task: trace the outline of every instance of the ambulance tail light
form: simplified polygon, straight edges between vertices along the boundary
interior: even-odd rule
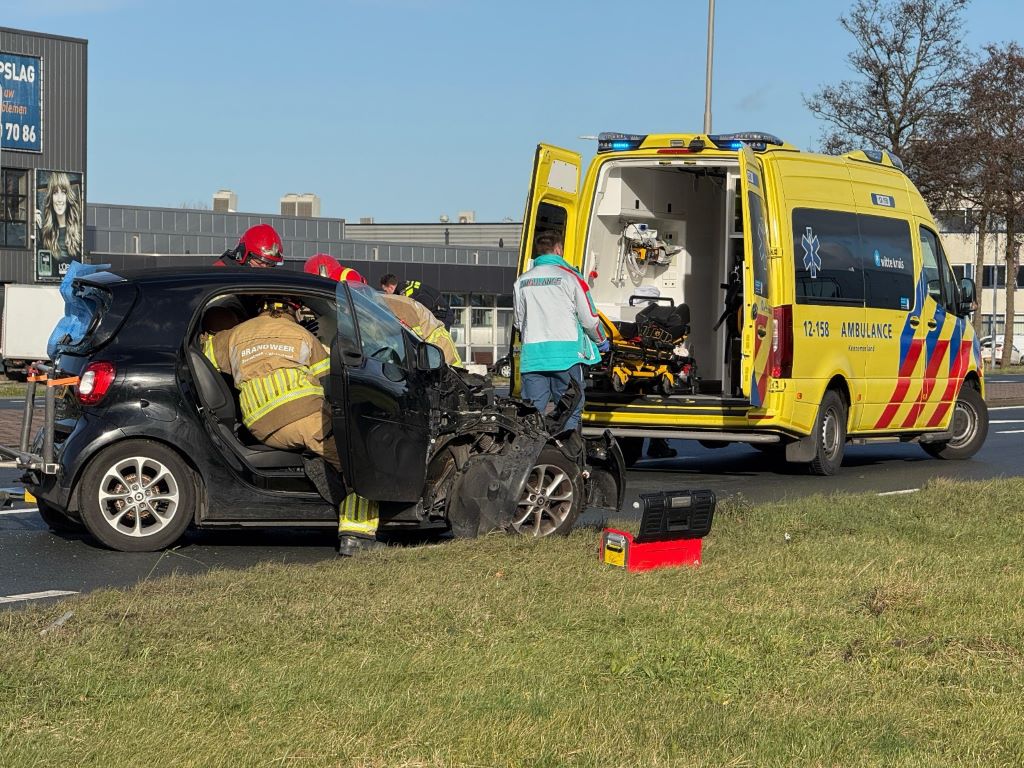
[[[772,338],[768,364],[770,376],[774,378],[790,378],[792,374],[793,350],[793,329],[792,308],[790,304],[773,308]]]
[[[77,388],[77,398],[82,405],[96,405],[105,397],[116,375],[116,369],[113,363],[102,361],[90,362],[81,375]]]

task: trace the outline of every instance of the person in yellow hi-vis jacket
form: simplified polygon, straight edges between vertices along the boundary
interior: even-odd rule
[[[402,324],[409,328],[423,340],[440,348],[448,365],[462,367],[462,362],[450,333],[428,308],[412,298],[403,295],[383,293],[380,297]]]
[[[300,307],[288,301],[265,301],[258,316],[229,329],[207,336],[204,341],[204,353],[217,369],[230,374],[240,394],[239,400],[244,425],[257,440],[269,446],[284,450],[306,449],[321,456],[338,469],[339,463],[337,452],[330,434],[330,417],[326,410],[324,392],[320,379],[329,372],[329,356],[324,346],[311,332],[299,325],[297,314]]]

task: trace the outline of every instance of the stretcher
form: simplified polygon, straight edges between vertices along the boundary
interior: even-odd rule
[[[648,303],[636,316],[635,322],[613,321],[598,312],[610,341],[610,349],[603,357],[601,365],[592,369],[592,375],[619,393],[632,389],[652,388],[666,396],[677,394],[699,394],[699,384],[696,361],[689,353],[686,342],[689,331],[690,312],[686,304],[675,305],[670,297],[630,296],[630,305]]]

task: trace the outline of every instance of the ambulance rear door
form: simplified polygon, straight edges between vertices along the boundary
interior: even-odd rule
[[[746,144],[739,151],[740,167],[739,192],[742,209],[744,254],[742,267],[743,297],[742,313],[740,322],[742,355],[740,367],[741,391],[755,409],[764,407],[768,385],[769,352],[772,344],[773,320],[769,299],[769,245],[763,171],[759,159]]]
[[[535,256],[533,244],[536,237],[540,232],[551,230],[559,232],[564,239],[564,254],[566,261],[580,268],[581,258],[577,248],[577,231],[579,200],[579,187],[582,160],[578,153],[551,145],[539,144],[536,151],[530,190],[524,214],[519,265],[517,275],[529,270],[531,260]],[[513,393],[517,395],[519,386],[518,367],[518,350],[520,343],[518,331],[514,329],[510,340]]]

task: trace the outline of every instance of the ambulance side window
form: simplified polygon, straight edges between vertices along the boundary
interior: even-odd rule
[[[854,306],[864,306],[864,277],[860,255],[860,241],[857,215],[850,213],[813,209],[797,208],[792,213],[793,244],[795,259],[796,303]]]
[[[767,230],[764,213],[760,197],[753,192],[748,193],[752,230],[754,293],[767,299],[768,293],[768,247]]]
[[[949,311],[955,312],[957,303],[957,289],[937,235],[925,227],[920,227],[920,233],[923,271],[928,293],[937,303]]]
[[[914,265],[910,223],[902,219],[861,214],[858,218],[862,245],[862,253],[865,275],[865,298],[867,307],[908,311],[913,308],[915,294]]]

